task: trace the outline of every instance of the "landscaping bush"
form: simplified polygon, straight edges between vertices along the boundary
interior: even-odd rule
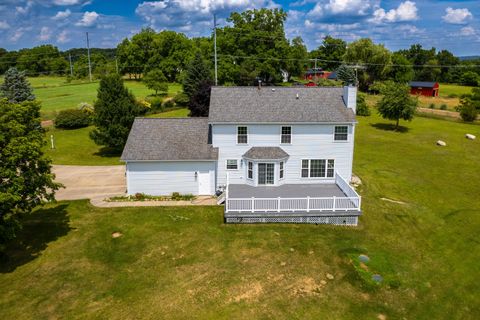
[[[356,114],[360,116],[370,116],[370,110],[365,100],[365,94],[361,93],[360,92],[357,98],[357,105]]]
[[[174,98],[174,101],[176,105],[184,107],[188,106],[189,102],[189,98],[185,93],[181,92],[182,93],[178,93]]]
[[[163,100],[162,98],[156,97],[150,100],[151,110],[153,112],[160,112],[164,111],[162,104]]]
[[[459,109],[462,120],[466,122],[472,122],[476,120],[478,112],[474,105],[471,103],[465,103],[461,105],[460,105]]]
[[[441,110],[447,110],[447,105],[446,104],[442,104],[440,107]]]
[[[77,109],[66,109],[68,110],[63,110],[59,112],[55,119],[55,127],[59,128],[68,129],[75,129],[89,126],[91,123],[91,118],[89,114],[81,110]]]
[[[90,104],[86,102],[82,102],[77,105],[77,109],[78,109],[90,115],[92,115],[94,112],[94,107]]]
[[[175,101],[174,103],[173,99],[167,99],[163,102],[162,107],[162,109],[165,111],[169,111],[167,110],[171,109],[175,107]]]
[[[432,102],[429,106],[430,109],[435,109],[436,105],[433,103]]]

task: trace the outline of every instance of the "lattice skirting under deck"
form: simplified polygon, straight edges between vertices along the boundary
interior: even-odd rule
[[[244,223],[248,224],[253,223],[295,223],[299,224],[303,223],[310,224],[329,224],[338,225],[353,226],[357,226],[358,222],[358,217],[356,216],[327,217],[324,216],[320,217],[281,217],[226,217],[225,220],[226,223]]]

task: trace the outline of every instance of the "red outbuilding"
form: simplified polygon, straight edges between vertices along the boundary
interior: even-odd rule
[[[414,95],[419,95],[431,97],[437,97],[439,93],[439,83],[437,82],[429,82],[414,81],[410,82],[410,89],[411,87],[410,93]]]

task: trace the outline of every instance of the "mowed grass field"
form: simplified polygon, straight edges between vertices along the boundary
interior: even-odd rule
[[[17,240],[8,246],[9,260],[0,266],[0,319],[67,319],[71,318],[138,319],[389,319],[477,319],[480,312],[478,281],[480,277],[480,244],[478,238],[480,227],[480,171],[480,141],[465,139],[465,132],[480,136],[480,126],[425,118],[416,118],[410,123],[401,122],[401,131],[390,131],[390,123],[374,115],[359,119],[355,142],[354,172],[364,181],[360,189],[363,213],[358,227],[273,224],[269,225],[224,225],[222,207],[115,208],[103,209],[92,207],[87,201],[65,202],[50,205],[25,218],[25,227]],[[379,286],[370,281],[372,274],[380,274],[385,279]],[[369,255],[370,261],[362,265],[356,260],[359,254]],[[439,139],[446,141],[448,147],[437,147],[434,142]],[[112,238],[112,232],[120,232],[122,237]]]
[[[97,90],[99,85],[99,81],[91,82],[84,80],[75,80],[68,84],[65,77],[30,77],[28,79],[32,86],[37,99],[41,101],[42,105],[41,113],[43,119],[54,119],[56,112],[66,109],[75,108],[82,102],[93,103],[97,95]],[[148,96],[154,94],[154,91],[147,88],[141,81],[129,80],[125,80],[126,87],[130,89],[137,99],[143,99]],[[169,85],[168,96],[173,96],[182,90],[181,84],[173,83]],[[0,84],[4,80],[0,79]]]
[[[52,126],[47,128],[46,136],[47,144],[45,148],[46,155],[52,159],[54,164],[69,165],[121,165],[124,163],[120,161],[120,154],[113,153],[109,150],[97,145],[90,139],[89,134],[94,128],[93,126],[72,130],[57,129]],[[180,117],[187,117],[189,113],[189,109],[181,108],[149,116],[154,117],[165,118]],[[55,149],[51,148],[51,136],[53,136]]]

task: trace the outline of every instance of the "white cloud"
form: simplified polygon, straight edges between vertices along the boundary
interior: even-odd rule
[[[330,0],[326,1],[321,1],[317,2],[313,9],[307,14],[312,17],[321,17],[326,15],[341,16],[364,16],[370,13],[375,6],[378,1],[370,0]]]
[[[10,25],[5,21],[0,21],[0,30],[6,30],[10,28]]]
[[[472,27],[469,26],[461,28],[460,33],[460,35],[465,36],[472,36],[477,34],[476,30]]]
[[[344,24],[324,23],[319,23],[313,22],[307,19],[304,24],[307,29],[314,29],[318,31],[335,32],[341,31],[352,30],[360,28],[361,24],[359,23]]]
[[[466,8],[460,9],[454,9],[450,7],[449,7],[445,9],[446,14],[441,18],[447,23],[454,24],[466,24],[468,19],[469,20],[473,18],[473,17],[472,13]]]
[[[46,41],[50,39],[52,34],[51,30],[48,27],[44,26],[43,26],[40,31],[38,38],[41,41]]]
[[[10,41],[15,42],[16,42],[24,35],[25,31],[25,29],[23,28],[18,28],[10,38]]]
[[[136,14],[142,18],[152,27],[159,29],[172,29],[178,31],[185,31],[195,35],[209,33],[212,23],[213,13],[217,13],[217,17],[219,18],[219,22],[233,11],[243,11],[249,9],[260,8],[264,7],[268,8],[279,7],[273,0],[165,0],[163,1],[145,1],[139,4],[135,10]]]
[[[32,8],[34,4],[33,1],[28,1],[24,7],[18,6],[15,7],[16,14],[23,15],[25,15],[29,13],[31,8]]]
[[[84,27],[90,27],[95,25],[96,24],[99,17],[99,14],[94,11],[90,12],[88,11],[84,13],[81,19],[74,25]]]
[[[56,5],[63,6],[76,5],[82,2],[81,0],[55,0],[52,2]]]
[[[373,14],[373,18],[368,21],[376,23],[381,23],[385,22],[389,23],[398,22],[412,21],[418,19],[416,3],[411,1],[406,1],[401,3],[396,9],[392,9],[387,12],[382,8],[376,9]]]
[[[63,30],[57,37],[57,39],[56,39],[58,43],[63,43],[61,44],[69,42],[70,40],[68,37],[68,32],[65,30]]]
[[[63,20],[67,18],[71,15],[71,11],[68,9],[64,11],[58,11],[56,15],[51,18],[54,20]]]

